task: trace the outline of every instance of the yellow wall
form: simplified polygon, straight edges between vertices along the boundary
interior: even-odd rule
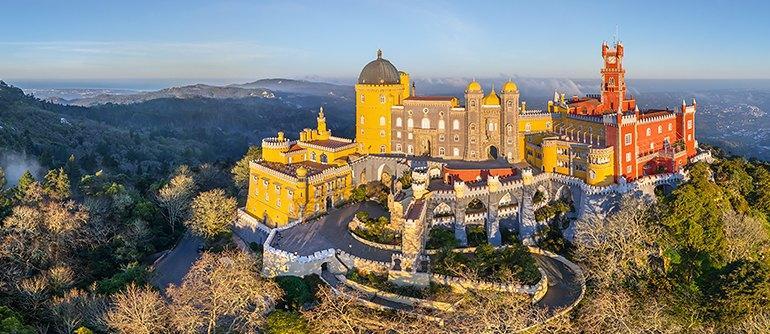
[[[391,107],[394,105],[399,105],[403,99],[409,96],[409,78],[408,74],[400,72],[401,84],[382,85],[372,84],[355,84],[356,98],[356,142],[360,144],[362,153],[380,153],[380,147],[385,146],[385,153],[391,153]],[[384,117],[384,125],[380,125],[380,117]],[[381,95],[385,98],[384,102],[380,100]]]

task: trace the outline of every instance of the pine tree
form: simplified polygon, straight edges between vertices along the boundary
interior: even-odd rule
[[[16,198],[21,199],[25,195],[27,190],[33,183],[37,182],[29,170],[26,170],[19,179],[16,188]]]
[[[69,198],[71,194],[70,191],[70,184],[68,175],[67,175],[62,167],[58,169],[51,170],[45,175],[43,183],[43,188],[49,196],[53,197],[51,198],[62,199]]]

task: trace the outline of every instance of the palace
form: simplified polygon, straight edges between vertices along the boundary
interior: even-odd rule
[[[590,186],[603,186],[635,180],[645,175],[677,172],[697,153],[694,127],[695,101],[689,106],[684,101],[678,110],[662,109],[640,110],[634,98],[627,93],[623,63],[624,49],[619,41],[611,47],[605,42],[601,47],[602,60],[600,94],[568,98],[556,92],[545,110],[530,110],[520,98],[518,86],[509,79],[498,92],[493,88],[485,93],[480,83],[474,80],[467,85],[463,101],[454,96],[417,96],[407,73],[400,71],[378,51],[377,57],[362,69],[356,85],[356,141],[332,136],[322,110],[319,114],[317,129],[306,129],[299,134],[299,140],[288,140],[281,131],[276,138],[267,138],[262,141],[262,160],[252,162],[246,212],[273,227],[285,225],[290,221],[317,215],[346,200],[355,186],[388,176],[388,186],[399,173],[390,169],[384,172],[382,164],[376,172],[365,168],[367,159],[429,160],[442,166],[440,174],[429,176],[440,178],[450,189],[455,181],[483,181],[487,176],[516,177],[525,166],[537,172],[559,174],[576,178]]]

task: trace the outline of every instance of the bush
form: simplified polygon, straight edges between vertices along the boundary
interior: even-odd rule
[[[479,245],[473,254],[456,253],[446,248],[437,254],[432,263],[434,272],[439,274],[453,276],[469,271],[476,274],[478,278],[498,282],[506,282],[513,278],[524,284],[536,284],[540,279],[540,273],[532,256],[522,244],[516,242],[509,246],[497,249],[488,244]]]
[[[548,220],[554,218],[561,218],[564,214],[573,210],[573,206],[571,202],[567,202],[566,200],[561,199],[551,203],[540,208],[535,211],[535,217],[536,221],[543,221]]]
[[[370,219],[368,212],[360,211],[355,215],[362,224],[362,225],[352,230],[352,233],[366,240],[378,243],[392,245],[396,245],[400,244],[400,237],[397,232],[389,227],[389,220],[386,216],[381,216],[376,219]]]
[[[426,244],[426,249],[436,249],[447,248],[451,249],[460,246],[456,238],[455,239],[454,230],[442,227],[435,227],[430,229],[428,240]]]
[[[146,267],[133,263],[124,268],[123,271],[116,274],[110,278],[101,280],[96,282],[98,294],[111,295],[121,290],[131,283],[134,283],[139,286],[145,285],[148,281],[149,274]]]
[[[469,247],[476,247],[483,244],[487,243],[487,237],[484,225],[470,225],[466,227],[466,234]]]
[[[301,278],[296,276],[280,276],[276,277],[276,281],[280,287],[284,290],[283,306],[288,309],[293,310],[301,310],[305,305],[314,302],[314,296],[311,286]]]
[[[301,315],[296,312],[285,311],[281,310],[276,310],[268,315],[265,329],[265,333],[270,334],[293,334],[310,333],[306,320]]]

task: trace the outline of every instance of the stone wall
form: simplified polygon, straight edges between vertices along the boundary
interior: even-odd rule
[[[343,262],[343,264],[349,268],[355,268],[359,270],[364,272],[387,273],[390,267],[390,262],[382,262],[361,258],[351,254],[345,252],[341,250],[337,254],[338,259]]]
[[[428,300],[400,295],[370,287],[348,279],[342,275],[336,275],[337,279],[345,285],[350,288],[370,296],[374,296],[393,302],[411,306],[436,309],[442,311],[452,311],[455,305],[448,303]]]

